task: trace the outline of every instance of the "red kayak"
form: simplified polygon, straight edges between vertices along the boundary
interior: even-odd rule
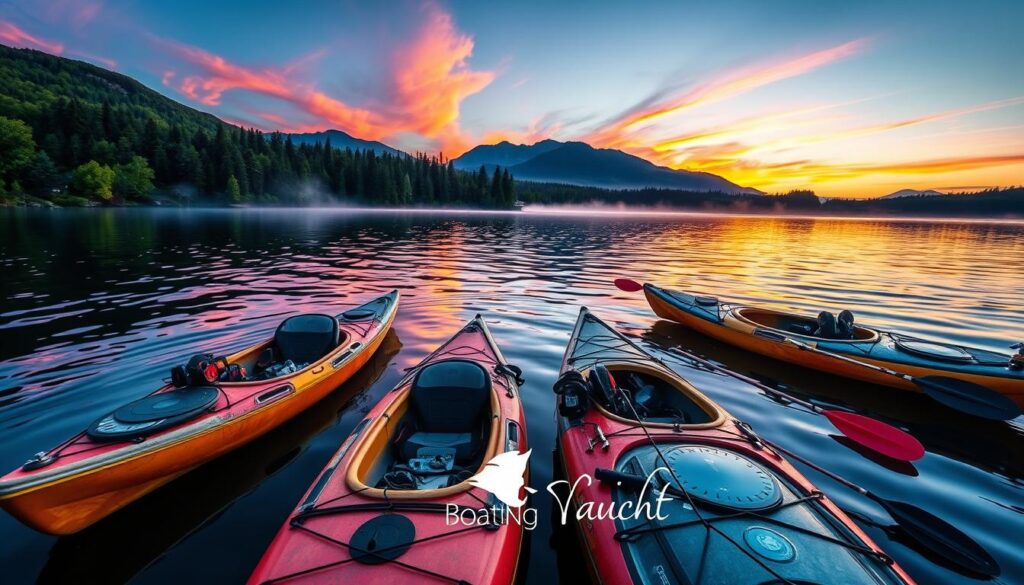
[[[511,497],[520,501],[508,506],[509,492],[498,489],[501,499],[478,485],[494,486],[485,477],[494,471],[495,461],[522,464],[519,476],[523,478],[528,450],[519,387],[522,382],[518,369],[506,362],[479,315],[441,347],[421,362],[360,421],[279,531],[250,578],[250,583],[349,583],[358,585],[418,582],[491,584],[514,583],[524,528],[514,517],[525,496],[522,485],[513,488]]]
[[[910,584],[912,579],[862,531],[843,512],[782,457],[760,442],[753,433],[693,386],[583,308],[563,359],[562,376],[554,388],[558,397],[558,442],[566,478],[573,489],[568,523],[577,524],[591,574],[599,583],[717,584],[732,583],[773,584],[841,583],[846,584]],[[619,510],[618,516],[577,517],[588,510]],[[670,499],[659,503],[662,493]]]

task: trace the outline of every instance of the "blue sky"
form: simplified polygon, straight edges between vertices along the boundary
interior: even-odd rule
[[[456,155],[480,142],[531,142],[548,137],[622,149],[665,166],[717,173],[739,183],[773,191],[807,187],[829,195],[877,195],[901,188],[974,188],[1024,183],[1024,44],[1017,28],[1024,19],[1023,2],[903,2],[881,3],[817,2],[644,2],[393,2],[134,2],[57,0],[54,2],[0,2],[0,42],[90,61],[135,77],[168,96],[240,124],[271,130],[308,131],[333,127],[408,149]]]

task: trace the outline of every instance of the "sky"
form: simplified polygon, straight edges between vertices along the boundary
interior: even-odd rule
[[[585,141],[596,147],[616,148],[672,168],[709,172],[770,193],[809,188],[824,196],[868,197],[908,188],[955,191],[1024,184],[1024,34],[1024,1],[766,2],[543,2],[453,2],[414,0],[390,2],[296,1],[205,1],[0,0],[0,42],[86,61],[127,74],[172,98],[236,124],[271,131],[307,132],[333,128],[410,151],[456,156],[480,143],[531,143],[547,138]]]

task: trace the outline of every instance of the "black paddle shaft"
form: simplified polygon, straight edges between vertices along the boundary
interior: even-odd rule
[[[789,457],[798,461],[876,502],[887,512],[906,535],[929,551],[971,573],[991,577],[999,575],[1001,570],[997,561],[978,543],[961,531],[942,519],[914,505],[900,501],[888,500],[778,445],[762,439],[765,443]]]

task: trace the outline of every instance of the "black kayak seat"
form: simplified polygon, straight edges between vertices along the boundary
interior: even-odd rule
[[[276,359],[282,362],[289,360],[299,366],[315,362],[337,347],[340,341],[338,323],[332,316],[321,314],[302,314],[288,318],[280,324],[275,333],[274,340]]]
[[[483,420],[483,414],[490,400],[490,378],[486,370],[478,364],[469,360],[451,359],[427,365],[416,374],[410,392],[410,403],[415,431],[401,445],[401,455],[407,459],[416,457],[420,449],[429,448],[455,449],[455,460],[461,462],[472,458],[478,452],[482,439],[480,431]]]

